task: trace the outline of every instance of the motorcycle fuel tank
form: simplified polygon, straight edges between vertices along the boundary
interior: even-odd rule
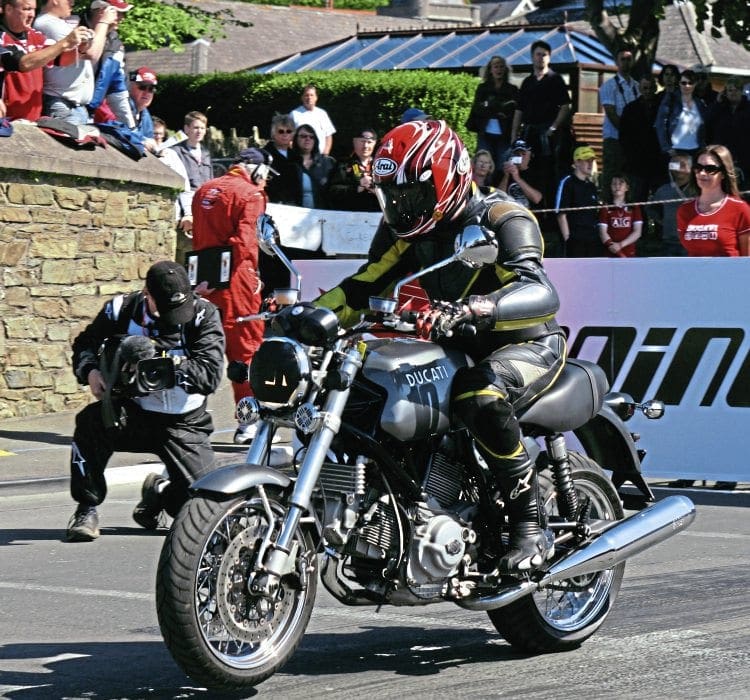
[[[383,388],[387,394],[380,425],[384,431],[400,441],[410,441],[446,432],[449,427],[449,404],[451,383],[457,370],[469,364],[469,360],[463,353],[445,349],[433,343],[408,339],[390,338],[367,342],[368,351],[364,361],[362,372],[365,378]]]

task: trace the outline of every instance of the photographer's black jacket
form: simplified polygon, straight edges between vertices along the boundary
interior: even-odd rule
[[[143,335],[153,340],[157,355],[164,354],[181,358],[176,370],[177,387],[132,399],[145,410],[173,414],[184,414],[203,405],[206,396],[214,392],[220,384],[224,368],[225,338],[218,309],[211,303],[196,296],[194,300],[195,314],[191,323],[164,329],[157,320],[149,316],[143,292],[135,292],[127,295],[120,295],[107,302],[91,323],[73,341],[73,369],[79,384],[87,385],[89,371],[99,368],[99,353],[105,339],[119,335]]]

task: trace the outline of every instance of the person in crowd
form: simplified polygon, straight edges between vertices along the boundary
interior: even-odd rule
[[[183,129],[187,138],[171,147],[178,156],[184,167],[189,181],[190,189],[181,195],[178,200],[178,221],[177,260],[182,262],[185,253],[191,249],[192,227],[192,196],[196,189],[213,177],[213,166],[210,152],[203,142],[207,133],[208,121],[206,115],[198,111],[190,111],[185,115]]]
[[[694,92],[694,96],[701,99],[706,105],[710,107],[717,101],[719,94],[712,86],[708,72],[704,66],[696,66],[694,70],[696,82]]]
[[[546,201],[552,201],[556,182],[561,178],[568,166],[568,144],[565,133],[569,124],[571,101],[569,92],[562,77],[550,69],[551,46],[540,39],[531,44],[533,72],[523,80],[519,91],[518,107],[514,113],[510,139],[512,143],[522,136],[535,153],[531,168],[539,178],[542,193]]]
[[[631,48],[623,47],[617,50],[615,57],[617,71],[613,77],[603,82],[599,90],[600,100],[605,113],[602,131],[602,171],[599,184],[602,193],[608,193],[610,189],[610,183],[614,173],[622,171],[623,167],[624,156],[620,141],[621,114],[626,106],[639,98],[639,86],[632,76],[633,56]]]
[[[694,96],[695,78],[694,71],[686,70],[681,73],[679,82],[680,94],[679,100],[663,99],[660,104],[654,126],[656,130],[662,152],[668,157],[677,152],[686,152],[694,156],[705,143],[705,127],[708,114],[706,105],[701,99]]]
[[[318,98],[317,86],[308,83],[303,90],[301,97],[302,104],[290,112],[295,128],[304,124],[312,126],[317,136],[320,154],[329,155],[332,148],[333,136],[336,130],[326,110],[317,106]]]
[[[496,274],[483,275],[456,262],[442,274],[423,276],[420,281],[430,300],[456,300],[460,312],[471,314],[478,331],[476,337],[450,339],[454,346],[470,354],[477,364],[458,371],[452,383],[452,410],[473,436],[502,494],[510,524],[509,550],[497,562],[501,574],[519,574],[542,565],[553,551],[540,517],[537,477],[533,462],[522,442],[515,411],[552,384],[562,367],[565,355],[565,337],[554,318],[559,306],[558,296],[542,265],[543,240],[534,216],[500,192],[481,193],[472,183],[469,155],[463,143],[443,120],[400,124],[385,135],[375,156],[374,172],[385,223],[376,234],[371,249],[383,251],[354,274],[317,299],[315,303],[333,310],[345,326],[356,323],[370,296],[383,295],[404,273],[415,272],[453,254],[455,235],[471,224],[480,224],[500,243]],[[420,193],[419,206],[415,207],[415,187]]]
[[[339,164],[336,171],[332,176],[329,191],[329,201],[332,208],[341,210],[352,211],[374,212],[380,210],[372,185],[372,168],[373,154],[377,140],[377,135],[374,129],[368,127],[363,129],[352,139],[353,149],[352,153],[347,160]]]
[[[36,14],[36,3],[31,0],[1,0],[2,14],[0,29],[0,46],[5,51],[0,57],[2,68],[0,72],[0,116],[10,120],[21,119],[37,121],[43,111],[43,67],[54,62],[71,63],[76,61],[79,49],[88,45],[91,35],[90,29],[84,27],[68,28],[70,32],[54,43],[43,33],[31,27]]]
[[[401,114],[400,123],[405,123],[413,121],[426,121],[432,119],[432,117],[418,107],[409,107]]]
[[[336,167],[336,163],[334,159],[320,152],[317,134],[310,125],[301,125],[295,131],[291,153],[291,160],[297,165],[297,189],[294,204],[309,208],[328,208],[328,192],[330,181]]]
[[[115,7],[115,20],[110,23],[101,57],[95,67],[95,85],[93,98],[88,105],[89,112],[93,115],[93,122],[118,121],[132,129],[136,128],[135,116],[129,99],[127,78],[125,72],[125,49],[118,32],[118,26],[132,6],[123,0],[93,0],[88,14],[85,18],[86,25],[95,29],[108,7]]]
[[[636,243],[641,237],[643,225],[643,219],[640,206],[636,204],[631,206],[628,201],[629,184],[625,173],[615,173],[610,181],[611,197],[611,206],[604,207],[600,210],[598,227],[601,241],[607,255],[611,257],[631,258],[636,256]]]
[[[495,186],[495,163],[490,151],[483,149],[477,151],[472,159],[472,178],[478,187],[486,189]]]
[[[544,195],[530,178],[534,177],[530,172],[530,163],[533,155],[530,147],[524,140],[518,140],[512,145],[511,154],[509,160],[503,164],[503,173],[497,188],[507,193],[518,203],[527,208],[532,210],[541,206]]]
[[[663,164],[660,146],[654,125],[658,106],[658,99],[656,95],[656,80],[651,74],[639,79],[639,97],[625,106],[620,116],[619,133],[620,148],[623,154],[623,170],[627,175],[631,185],[631,200],[638,202],[645,201],[656,188],[663,183],[666,177]]]
[[[481,71],[482,80],[476,90],[467,127],[478,134],[477,145],[478,150],[486,150],[491,154],[495,163],[503,163],[507,158],[510,145],[510,135],[513,117],[518,103],[518,88],[509,81],[511,71],[505,58],[501,56],[493,56]]]
[[[188,498],[188,485],[214,467],[214,455],[209,439],[214,427],[206,406],[206,398],[218,388],[223,373],[224,337],[218,310],[209,302],[193,294],[185,268],[175,262],[161,261],[149,267],[143,290],[117,296],[107,302],[91,323],[73,341],[73,368],[78,383],[88,387],[96,400],[77,413],[71,449],[71,495],[78,505],[67,527],[67,540],[72,541],[91,541],[99,536],[98,506],[104,501],[107,491],[105,468],[111,455],[118,451],[154,453],[164,462],[169,479],[151,473],[144,483],[141,501],[133,512],[134,519],[145,529],[157,529],[162,509],[173,517]],[[173,388],[135,396],[121,393],[123,376],[133,372],[136,361],[154,354],[170,356],[175,364],[176,382]],[[123,336],[120,347],[112,353],[100,354],[104,340]],[[128,338],[140,341],[126,348]]]
[[[292,160],[291,150],[295,128],[292,118],[287,114],[276,113],[272,118],[270,128],[270,139],[263,148],[272,159],[272,166],[276,174],[267,180],[265,189],[269,202],[290,205],[295,205],[298,199],[299,187],[298,165]],[[261,250],[259,254],[259,267],[265,295],[271,295],[275,289],[286,288],[290,285],[290,272],[276,256],[269,256]],[[294,257],[296,252],[282,245],[281,249],[288,258]]]
[[[664,256],[678,257],[686,256],[687,252],[680,242],[677,230],[677,211],[684,201],[695,196],[696,192],[691,180],[692,157],[688,154],[674,154],[668,163],[669,181],[658,188],[653,194],[651,200],[655,203],[650,203],[647,208],[648,217],[660,231],[660,242],[659,255]]]
[[[731,76],[726,82],[723,94],[713,107],[709,115],[707,126],[707,138],[710,142],[725,145],[730,151],[732,155],[738,180],[738,186],[741,190],[750,185],[750,101],[743,93],[743,80],[737,76]]]
[[[675,65],[671,64],[667,64],[662,67],[658,77],[658,82],[662,89],[657,94],[660,105],[663,100],[671,100],[677,102],[680,98],[679,82],[680,74],[680,69]]]
[[[160,150],[168,136],[168,128],[166,122],[160,117],[151,114],[153,129],[153,139],[156,145],[156,151]]]
[[[193,246],[195,251],[221,246],[231,246],[232,257],[229,287],[222,289],[207,289],[206,284],[202,288],[207,298],[220,309],[226,341],[226,352],[235,402],[253,394],[245,369],[234,371],[242,363],[248,365],[262,341],[264,329],[262,321],[236,322],[238,317],[254,314],[259,311],[262,299],[256,224],[258,217],[265,212],[267,201],[265,185],[272,171],[268,153],[256,148],[249,148],[241,151],[226,174],[207,181],[198,188],[193,199]],[[246,444],[254,438],[256,426],[239,423],[234,435],[234,443]]]
[[[128,78],[129,105],[134,119],[133,130],[142,137],[145,147],[152,151],[157,150],[157,143],[154,137],[154,123],[149,108],[152,103],[157,89],[158,81],[156,74],[150,68],[143,66],[129,73]]]
[[[270,129],[271,140],[264,146],[264,150],[268,152],[272,158],[273,169],[279,173],[267,181],[265,190],[270,202],[285,204],[294,204],[297,197],[297,168],[291,160],[291,150],[295,128],[293,120],[289,115],[277,113],[272,117]]]
[[[698,190],[697,196],[679,207],[677,214],[677,227],[681,242],[689,256],[716,257],[747,256],[750,252],[750,205],[740,198],[731,153],[724,145],[714,144],[705,147],[699,153],[693,165],[691,181]]]
[[[77,125],[87,124],[89,120],[88,106],[94,96],[95,80],[94,67],[101,57],[110,27],[117,19],[117,10],[110,4],[100,15],[95,27],[89,29],[90,42],[79,48],[79,59],[67,65],[51,65],[44,68],[43,75],[43,115],[61,119]],[[53,41],[58,41],[70,33],[71,25],[67,22],[71,12],[71,4],[69,0],[46,0],[42,6],[42,11],[34,21],[34,28],[42,32]],[[124,4],[123,0],[112,1]]]
[[[596,153],[590,145],[581,144],[573,152],[573,172],[562,179],[559,184],[555,201],[558,224],[564,243],[566,257],[598,257],[602,255],[601,242],[598,235],[598,198],[597,187],[591,179]],[[574,209],[587,207],[579,211],[561,211],[567,209]]]

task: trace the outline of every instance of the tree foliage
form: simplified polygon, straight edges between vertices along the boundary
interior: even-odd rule
[[[603,0],[586,0],[587,18],[598,37],[613,54],[623,46],[630,48],[634,55],[634,70],[638,73],[649,73],[655,57],[659,35],[659,21],[664,18],[664,9],[669,0],[632,0],[630,7],[613,5]],[[750,51],[750,3],[746,0],[693,0],[697,19],[695,28],[702,32],[708,24],[712,36],[719,38],[723,34]]]
[[[208,11],[194,5],[189,5],[178,2],[168,3],[151,0],[136,0],[117,30],[121,38],[127,47],[134,50],[153,50],[168,47],[176,51],[183,50],[183,44],[199,38],[204,38],[213,41],[224,37],[226,24],[235,24],[241,26],[252,26],[252,23],[236,20],[231,10]],[[75,10],[82,15],[87,11],[90,1],[76,4]]]

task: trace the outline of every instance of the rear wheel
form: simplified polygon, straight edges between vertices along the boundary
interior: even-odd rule
[[[577,647],[597,630],[609,614],[620,588],[626,563],[621,563],[612,569],[554,582],[542,590],[504,607],[487,612],[491,621],[500,634],[516,649],[530,653],[562,651]],[[568,456],[577,493],[589,500],[591,518],[604,520],[621,520],[624,514],[617,492],[601,468],[593,460],[572,451]],[[545,472],[539,476],[540,488],[547,512],[551,520],[559,518],[556,489],[549,474]],[[564,544],[556,546],[556,560],[565,555],[571,550]]]
[[[247,584],[255,569],[259,550],[276,536],[276,525],[285,511],[278,493],[268,487],[257,487],[250,495],[223,503],[203,498],[192,498],[177,516],[163,546],[157,572],[157,612],[162,633],[171,654],[186,674],[196,681],[211,688],[240,688],[254,686],[269,677],[289,659],[302,639],[312,611],[316,592],[315,548],[308,534],[298,529],[293,540],[296,555],[293,571],[282,577],[278,590],[272,597],[252,595]]]

